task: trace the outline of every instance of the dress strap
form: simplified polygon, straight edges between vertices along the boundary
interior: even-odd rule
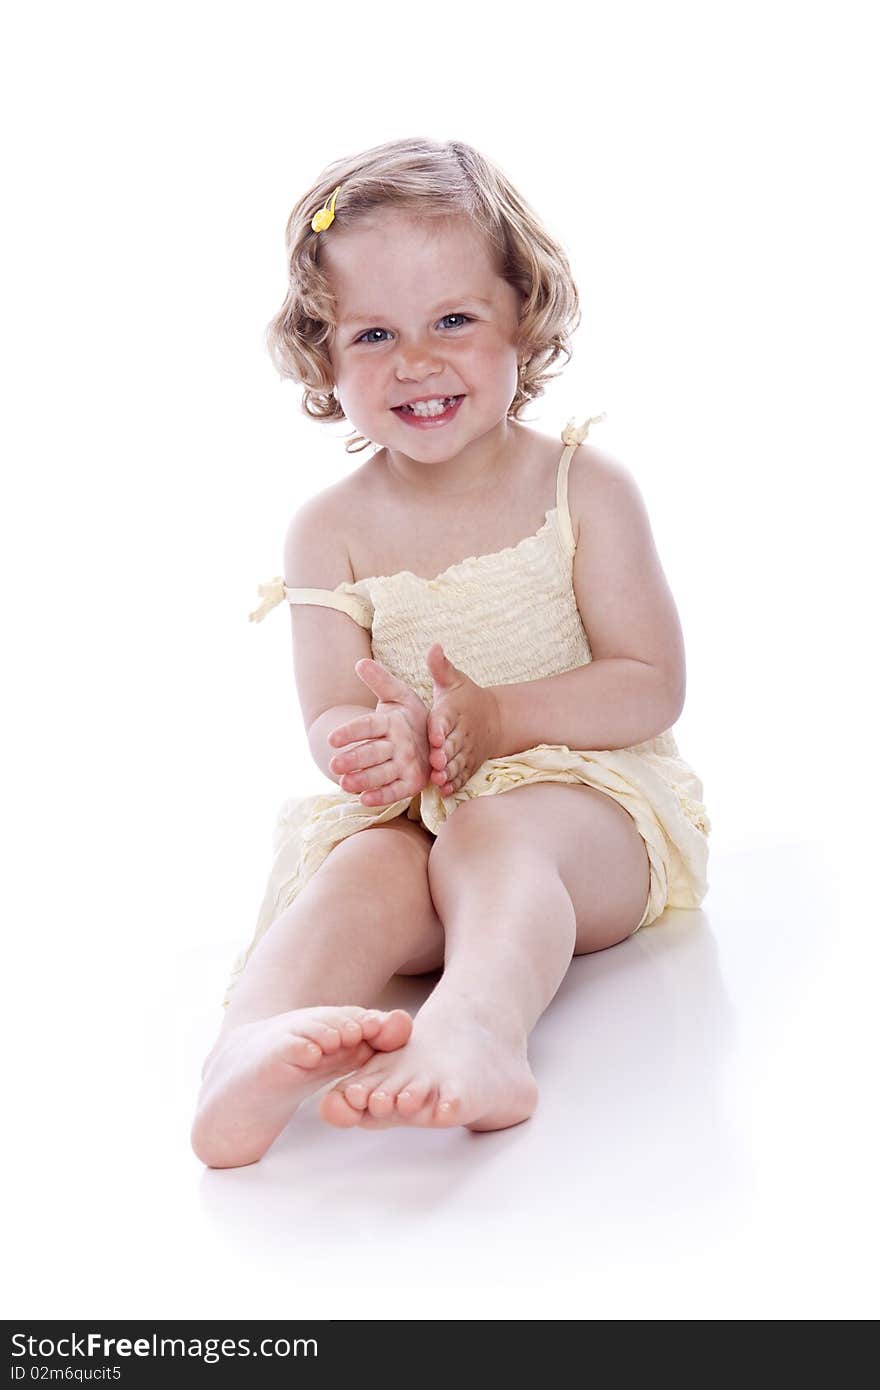
[[[319,588],[291,588],[286,585],[282,576],[277,576],[265,583],[258,585],[258,590],[263,602],[249,614],[249,620],[259,622],[276,606],[286,599],[289,603],[305,603],[337,608],[351,617],[361,626],[367,629],[371,629],[372,617],[369,604],[355,594]]]
[[[597,416],[588,418],[581,426],[576,425],[575,417],[571,417],[562,433],[562,440],[566,446],[561,457],[558,470],[556,502],[558,522],[564,539],[569,550],[573,553],[575,549],[575,540],[568,502],[568,475],[570,462],[576,448],[586,439],[590,426],[606,418],[605,412]]]

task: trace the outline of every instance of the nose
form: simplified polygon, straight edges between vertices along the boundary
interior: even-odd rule
[[[403,382],[420,381],[427,377],[443,373],[444,367],[441,358],[434,352],[429,351],[426,346],[415,344],[410,347],[399,347],[395,371],[398,380]]]

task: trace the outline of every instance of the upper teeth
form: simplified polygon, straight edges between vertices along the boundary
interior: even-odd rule
[[[404,406],[403,408],[422,415],[429,415],[442,413],[447,406],[453,403],[456,398],[453,396],[445,398],[438,398],[425,401],[420,401]]]

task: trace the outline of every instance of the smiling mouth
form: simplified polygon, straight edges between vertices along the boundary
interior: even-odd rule
[[[463,398],[463,394],[439,398],[434,398],[438,403],[417,402],[415,406],[408,404],[392,408],[394,412],[425,419],[438,418],[444,414],[458,403]]]

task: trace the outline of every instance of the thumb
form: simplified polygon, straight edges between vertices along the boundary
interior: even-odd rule
[[[364,658],[355,663],[354,669],[359,678],[383,701],[401,700],[410,693],[408,686],[379,662],[372,658]]]
[[[441,643],[434,643],[429,649],[426,656],[426,663],[435,686],[435,695],[437,686],[445,687],[454,684],[460,674],[455,666],[446,656]]]

